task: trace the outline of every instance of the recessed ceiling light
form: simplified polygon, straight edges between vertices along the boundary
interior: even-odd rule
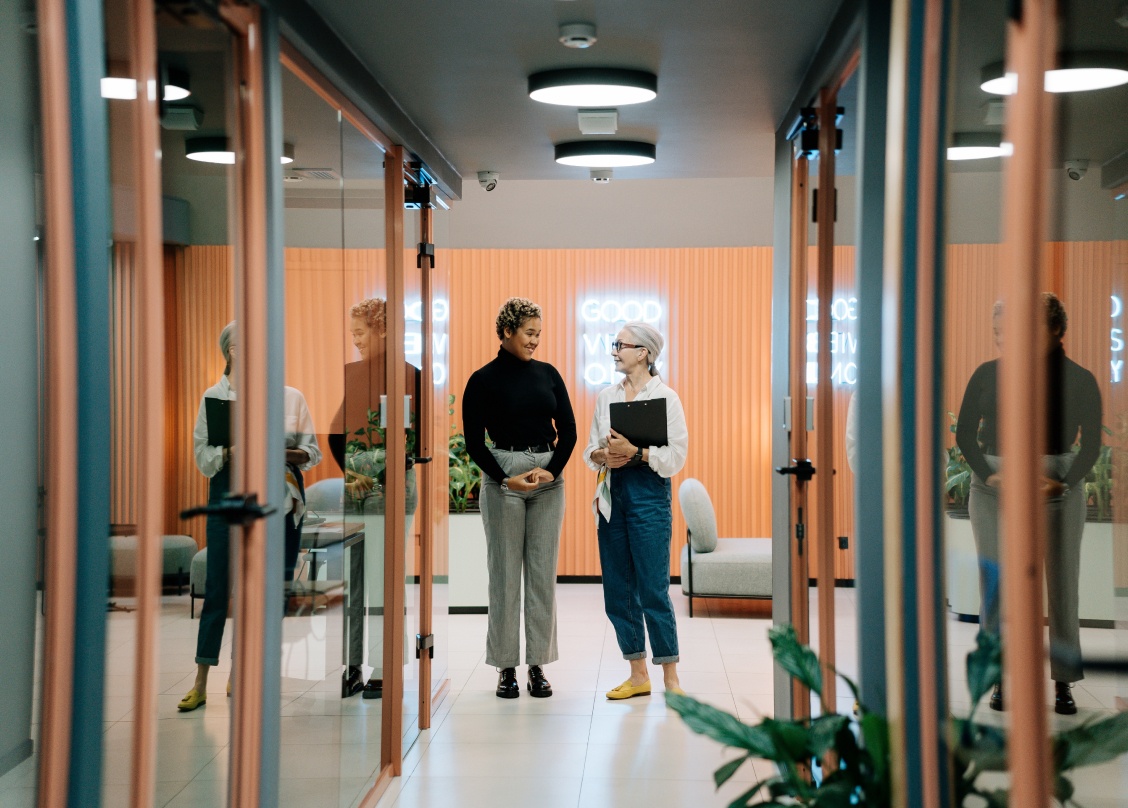
[[[952,145],[947,148],[947,159],[953,161],[973,160],[1009,156],[1013,154],[1013,145],[1008,142],[1001,142],[1000,135],[993,133],[954,133],[952,141]]]
[[[555,160],[558,164],[594,168],[609,168],[639,166],[653,163],[656,158],[656,148],[654,144],[637,141],[617,140],[604,140],[600,141],[571,141],[555,145]]]
[[[1055,93],[1081,92],[1109,88],[1128,83],[1128,54],[1112,52],[1078,52],[1060,54],[1060,66],[1045,73],[1044,86],[1045,91]],[[981,90],[998,95],[1011,95],[1017,90],[1017,74],[1005,71],[1004,63],[999,62],[986,66],[981,72]]]
[[[571,68],[544,71],[531,75],[528,80],[528,90],[530,98],[545,103],[578,107],[613,107],[645,102],[652,100],[657,96],[657,77],[652,73],[639,70],[611,68]]]
[[[169,66],[164,69],[163,76],[164,82],[163,101],[173,101],[182,100],[190,95],[189,78],[187,72],[177,67]]]

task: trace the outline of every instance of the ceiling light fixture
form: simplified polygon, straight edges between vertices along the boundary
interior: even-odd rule
[[[1128,83],[1128,54],[1115,52],[1087,51],[1059,54],[1060,66],[1045,73],[1044,86],[1045,92],[1058,93],[1081,92],[1108,88]],[[986,66],[981,72],[981,90],[998,95],[1013,95],[1017,88],[1017,73],[1006,72],[1003,61]]]
[[[600,141],[571,141],[555,145],[555,160],[558,164],[591,168],[611,168],[647,165],[656,161],[656,145],[639,141],[617,140],[602,140]]]
[[[134,100],[137,96],[137,82],[135,78],[107,76],[100,79],[100,94],[102,98],[116,100]],[[164,77],[163,88],[163,101],[175,101],[182,100],[190,95],[188,75],[185,71],[174,67],[163,68]]]
[[[231,165],[235,163],[235,153],[229,147],[228,138],[224,135],[200,136],[185,139],[186,158],[199,162],[226,165]],[[294,162],[294,148],[293,144],[283,143],[283,152],[279,160],[283,164],[288,164]]]
[[[235,153],[228,148],[228,140],[225,135],[205,136],[186,138],[185,142],[186,158],[199,162],[228,165],[235,164]]]
[[[951,161],[973,160],[1009,156],[1013,154],[1013,145],[1008,142],[1001,142],[1000,136],[995,133],[974,133],[967,132],[953,134],[952,143],[947,150],[947,159]]]
[[[614,107],[650,101],[657,97],[657,76],[646,71],[615,68],[570,68],[542,71],[528,77],[528,95],[534,100],[550,104],[579,107]]]

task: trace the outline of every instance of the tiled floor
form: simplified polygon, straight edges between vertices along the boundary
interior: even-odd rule
[[[656,692],[652,697],[609,703],[602,694],[628,675],[595,585],[559,586],[559,661],[545,668],[556,694],[548,699],[498,700],[493,694],[497,673],[484,663],[486,616],[450,616],[446,631],[448,691],[429,730],[422,732],[407,752],[402,777],[394,780],[379,807],[504,808],[514,806],[609,808],[725,805],[771,771],[764,760],[747,764],[717,794],[711,773],[735,754],[692,732],[663,704],[660,670],[652,671]],[[282,755],[280,805],[313,808],[349,808],[362,795],[379,758],[380,702],[339,698],[339,673],[328,660],[340,659],[340,645],[326,625],[304,618],[283,621],[286,644],[281,700]],[[174,706],[192,682],[196,622],[188,619],[184,598],[166,598],[162,627],[157,804],[173,806],[223,806],[226,796],[230,702],[222,695],[231,662],[226,648],[210,683],[208,706],[191,714],[178,714]],[[680,679],[688,693],[751,722],[773,711],[773,673],[767,633],[771,621],[761,605],[730,601],[698,602],[694,619],[687,616],[685,597],[673,590],[681,649]],[[109,621],[103,805],[127,805],[132,714],[134,615],[111,612]],[[1128,804],[1128,762],[1115,761],[1075,777],[1079,804],[1104,808]],[[1111,713],[1117,692],[1109,679],[1090,677],[1074,690],[1082,714],[1074,718],[1051,715],[1055,730]],[[949,623],[951,704],[956,712],[969,710],[963,664],[978,627],[953,621]],[[835,594],[839,668],[852,677],[857,667],[855,592],[839,588]],[[0,808],[34,805],[35,762],[33,758],[0,779]],[[1110,630],[1082,629],[1086,653],[1114,654],[1115,633]],[[980,718],[1005,724],[1009,716],[982,709]],[[839,711],[851,709],[851,697],[840,693]],[[817,615],[817,593],[812,593],[812,615]]]

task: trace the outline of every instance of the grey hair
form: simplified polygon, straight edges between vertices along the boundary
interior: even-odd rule
[[[648,369],[651,376],[657,376],[656,363],[665,345],[665,340],[661,333],[654,327],[642,321],[632,321],[625,324],[622,330],[629,332],[633,340],[639,347],[647,350]]]
[[[514,333],[519,330],[523,323],[530,318],[542,318],[542,311],[540,306],[528,299],[517,297],[508,299],[500,308],[495,323],[495,328],[498,338],[503,341],[506,337],[505,331],[508,330]]]
[[[1047,321],[1047,326],[1052,334],[1055,330],[1060,330],[1059,337],[1064,337],[1068,326],[1068,316],[1062,302],[1054,293],[1045,292],[1041,295]],[[1003,309],[1003,300],[996,300],[993,309],[993,318],[1001,316]]]
[[[233,320],[225,326],[220,335],[219,340],[219,346],[224,357],[226,364],[224,371],[225,376],[230,374],[231,366],[230,348],[232,343],[236,337],[236,321]]]

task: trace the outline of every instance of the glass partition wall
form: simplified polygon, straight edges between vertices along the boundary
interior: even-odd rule
[[[953,21],[957,39],[951,71],[952,108],[948,130],[943,392],[946,480],[943,498],[951,712],[959,719],[973,719],[957,736],[956,794],[1003,788],[1015,804],[1049,803],[1050,795],[1082,805],[1122,805],[1125,789],[1123,733],[1128,662],[1123,489],[1125,422],[1123,305],[1128,264],[1128,208],[1123,133],[1128,120],[1128,46],[1114,16],[1066,4],[1059,19],[1026,3],[1019,15],[1014,4],[995,2],[962,7]],[[999,771],[1002,739],[1008,740],[1010,778]],[[1001,653],[1004,674],[1001,683],[988,662]]]

